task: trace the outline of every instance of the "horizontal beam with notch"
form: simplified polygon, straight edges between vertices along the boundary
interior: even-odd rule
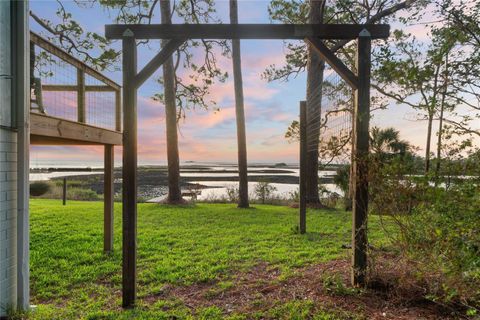
[[[105,34],[108,39],[122,39],[125,31],[130,29],[136,39],[295,39],[302,40],[308,37],[314,37],[322,39],[353,39],[357,38],[360,32],[365,29],[369,31],[372,39],[384,38],[388,38],[389,34],[390,26],[383,24],[174,24],[170,25],[154,24],[132,24],[124,25],[114,24],[105,26]]]

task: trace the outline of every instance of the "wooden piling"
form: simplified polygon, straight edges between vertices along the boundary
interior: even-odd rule
[[[355,93],[355,114],[354,151],[355,153],[353,165],[353,215],[352,238],[352,284],[355,286],[364,286],[367,266],[367,226],[368,204],[368,170],[369,136],[370,100],[370,78],[371,56],[371,39],[370,34],[366,29],[359,34],[356,60],[358,77],[358,87]]]
[[[123,256],[122,283],[123,289],[122,304],[126,309],[134,306],[136,298],[136,281],[137,275],[136,266],[137,210],[137,101],[137,93],[135,79],[137,68],[136,44],[133,34],[130,30],[126,30],[122,41],[123,49],[123,100],[124,106],[123,129],[123,173],[122,192],[123,202],[122,215],[123,245],[122,252]]]
[[[307,106],[306,101],[301,101],[300,104],[300,160],[299,199],[299,232],[302,234],[306,233],[306,205],[307,199],[306,195],[307,183],[307,145]]]
[[[104,148],[104,252],[108,253],[113,251],[113,232],[114,210],[114,145],[105,145]]]

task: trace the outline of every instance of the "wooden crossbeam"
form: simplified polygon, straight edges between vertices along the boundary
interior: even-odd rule
[[[187,38],[192,39],[295,39],[302,40],[308,37],[314,37],[322,39],[353,39],[357,38],[359,33],[364,29],[368,30],[372,39],[383,38],[388,38],[390,29],[389,25],[379,24],[271,24],[174,24],[170,25],[154,24],[134,24],[122,25],[114,24],[105,26],[105,34],[108,39],[122,39],[125,31],[130,30],[136,39],[183,39]]]
[[[135,78],[135,83],[137,88],[141,86],[165,61],[185,42],[185,39],[173,39],[168,42],[156,56],[137,74]]]
[[[304,40],[309,43],[310,43],[315,50],[325,62],[327,62],[355,91],[358,87],[358,77],[329,49],[320,39],[312,37],[308,37]]]
[[[47,145],[62,145],[67,144],[74,145],[78,144],[91,145],[99,145],[103,144],[116,145],[122,145],[122,134],[118,132],[107,129],[97,127],[83,123],[31,112],[30,115],[30,133],[32,136],[32,144]]]

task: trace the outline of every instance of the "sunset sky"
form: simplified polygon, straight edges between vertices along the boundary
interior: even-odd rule
[[[248,159],[250,163],[259,162],[283,162],[296,163],[298,159],[298,145],[289,143],[283,136],[290,122],[298,117],[298,102],[305,99],[305,73],[288,82],[268,83],[259,76],[269,64],[281,65],[284,61],[284,47],[282,41],[241,41],[242,51],[242,65],[247,126]],[[218,102],[219,112],[199,110],[188,111],[185,121],[180,122],[179,146],[181,161],[217,161],[236,162],[236,136],[233,79],[230,59],[219,57],[221,67],[231,75],[226,83],[216,84],[211,88],[211,98]],[[160,70],[138,90],[139,125],[139,164],[160,164],[166,162],[164,106],[154,101],[150,97],[161,89],[154,79],[160,74]],[[402,137],[421,147],[425,140],[426,123],[411,121],[413,113],[409,108],[393,104],[389,110],[375,113],[372,123],[381,127],[392,126],[400,128]],[[103,150],[99,147],[31,147],[31,165],[48,162],[76,161],[86,164],[102,162]],[[104,25],[113,22],[108,12],[98,8],[80,8],[72,2],[65,2],[65,6],[81,24],[85,31],[95,31],[103,34]],[[239,23],[269,23],[267,9],[269,1],[245,1],[239,0]],[[31,10],[41,17],[56,21],[57,2],[51,1],[31,1]],[[144,48],[139,48],[139,69],[154,55],[155,51]],[[216,1],[218,13],[224,22],[228,22],[228,1]],[[420,37],[426,37],[426,28],[421,25],[407,27],[407,31],[413,32]],[[107,72],[105,74],[121,84],[121,72]],[[33,20],[30,27],[35,31],[41,31],[40,27]],[[120,160],[121,149],[117,148],[117,160]]]

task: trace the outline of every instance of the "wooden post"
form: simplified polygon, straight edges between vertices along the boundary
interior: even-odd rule
[[[67,194],[67,180],[65,176],[63,179],[62,196],[62,203],[65,207],[66,204]]]
[[[364,286],[367,264],[367,225],[368,203],[368,170],[369,136],[370,100],[370,79],[371,57],[371,39],[370,34],[367,30],[363,30],[359,35],[356,61],[358,76],[358,88],[355,93],[355,118],[354,151],[355,153],[353,165],[353,216],[352,239],[352,285],[357,286]]]
[[[104,251],[108,253],[113,251],[113,232],[114,210],[114,145],[105,145],[104,148]]]
[[[115,130],[117,131],[121,131],[122,127],[121,120],[122,122],[122,109],[121,92],[120,90],[116,90],[115,93]]]
[[[136,45],[134,35],[128,28],[124,33],[122,42],[123,48],[123,102],[124,106],[123,127],[123,173],[122,190],[123,206],[122,211],[123,249],[122,287],[123,285],[123,300],[122,304],[124,308],[134,307],[136,297],[136,253],[137,221],[137,122],[137,92],[135,82],[135,78],[137,70],[137,62]]]
[[[306,101],[301,101],[300,104],[300,151],[299,190],[299,230],[301,234],[306,233],[306,205],[307,199],[306,195],[307,183],[307,170],[306,166],[307,154],[307,109],[306,111],[307,106]]]
[[[78,122],[85,123],[86,121],[85,97],[85,74],[83,70],[79,68],[77,70],[77,87],[78,85],[77,92],[77,118]]]

